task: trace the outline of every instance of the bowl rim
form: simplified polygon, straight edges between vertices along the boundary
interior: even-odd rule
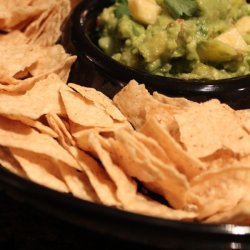
[[[84,1],[78,5],[72,14],[72,41],[76,48],[76,52],[80,58],[84,55],[90,61],[104,72],[109,73],[113,73],[115,78],[117,76],[119,81],[120,75],[126,73],[127,77],[125,81],[121,81],[127,83],[129,80],[134,79],[141,83],[146,83],[142,80],[147,79],[152,83],[163,85],[169,90],[169,93],[174,92],[185,93],[200,94],[202,93],[207,95],[212,94],[212,95],[221,94],[225,92],[231,92],[236,90],[240,91],[250,87],[250,74],[237,77],[215,80],[208,80],[188,79],[188,80],[171,77],[167,77],[155,75],[129,67],[113,59],[104,53],[91,39],[88,33],[84,31],[84,26],[89,17],[93,15],[95,11],[109,5],[115,1],[111,0],[106,0],[100,1],[93,0],[89,1]]]

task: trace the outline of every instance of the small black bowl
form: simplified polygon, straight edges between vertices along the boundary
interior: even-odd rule
[[[68,52],[78,55],[78,59],[73,68],[71,74],[69,81],[73,81],[79,84],[96,88],[112,98],[115,93],[116,93],[132,79],[136,80],[140,83],[144,83],[149,91],[157,91],[169,96],[184,97],[196,101],[204,101],[212,98],[216,98],[236,109],[250,108],[250,75],[220,80],[186,80],[152,75],[148,73],[136,70],[119,63],[103,53],[96,43],[97,39],[96,28],[96,18],[103,8],[111,5],[115,1],[109,0],[93,0],[89,1],[83,1],[77,6],[68,19],[64,27],[61,42]]]

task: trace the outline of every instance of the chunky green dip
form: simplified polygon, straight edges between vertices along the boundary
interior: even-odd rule
[[[249,74],[250,70],[250,5],[244,0],[117,0],[112,6],[104,9],[98,18],[98,31],[100,36],[98,42],[101,49],[108,55],[120,62],[131,67],[157,75],[174,77],[184,79],[221,79],[234,77]]]

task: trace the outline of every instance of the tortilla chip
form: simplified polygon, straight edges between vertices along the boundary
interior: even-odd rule
[[[115,131],[122,128],[127,130],[131,130],[132,128],[130,124],[128,123],[116,123],[111,127],[103,128],[99,128],[93,127],[95,128],[84,127],[78,124],[71,122],[70,123],[70,131],[75,140],[78,147],[85,151],[90,152],[95,155],[95,153],[92,149],[92,147],[88,139],[90,134],[95,133],[95,134],[99,134],[105,137],[105,138],[108,137],[113,136]]]
[[[44,46],[50,46],[55,44],[59,38],[61,34],[61,26],[65,19],[69,15],[70,9],[70,2],[67,0],[49,0],[45,1],[35,0],[16,0],[6,1],[2,0],[0,4],[0,29],[5,31],[20,30],[24,31],[25,36],[29,39],[29,43],[38,44]]]
[[[44,124],[38,120],[33,120],[29,118],[21,116],[15,115],[5,115],[3,116],[9,119],[19,121],[31,127],[36,129],[37,130],[41,133],[47,134],[48,135],[54,138],[57,138],[58,136],[52,129]]]
[[[27,177],[21,166],[18,161],[14,158],[9,149],[10,148],[0,146],[0,165],[8,170],[13,173],[16,174],[25,178],[27,178]]]
[[[44,9],[45,5],[44,6],[35,4],[34,5],[31,3],[36,1],[26,0],[13,0],[9,1],[1,0],[0,3],[0,29],[3,30],[9,31],[15,29],[19,25],[29,19],[33,18],[41,13]]]
[[[206,169],[206,165],[186,152],[174,139],[165,128],[165,131],[163,127],[154,117],[149,117],[145,124],[140,130],[140,132],[156,140],[168,156],[170,160],[174,163],[175,167],[189,179],[191,179],[202,171]]]
[[[60,99],[59,89],[65,84],[59,79],[57,75],[53,74],[46,79],[36,82],[33,88],[29,90],[24,94],[14,95],[6,93],[0,93],[0,114],[5,115],[9,115],[26,117],[35,120],[39,118],[43,115],[50,112],[60,114],[65,114],[64,107]],[[8,103],[8,105],[4,104]]]
[[[75,143],[74,140],[69,133],[67,129],[62,121],[59,117],[53,114],[47,114],[46,116],[50,125],[58,134],[59,140],[61,145],[75,158],[83,172],[82,174],[86,175],[86,177],[92,188],[95,192],[99,200],[103,203],[107,205],[115,205],[119,206],[119,202],[117,200],[115,193],[115,187],[113,183],[109,177],[98,163],[92,158],[86,154],[82,151],[75,147]]]
[[[179,125],[181,142],[185,145],[187,152],[196,157],[205,157],[214,153],[220,149],[230,149],[235,153],[243,156],[250,153],[250,136],[242,127],[233,111],[224,105],[221,105],[219,101],[213,100],[201,104],[187,110],[181,114],[176,114],[175,119]]]
[[[64,48],[60,45],[56,45],[48,47],[42,47],[35,45],[34,45],[30,47],[34,47],[36,50],[37,55],[38,53],[38,58],[36,62],[36,64],[32,64],[28,69],[31,75],[34,76],[46,75],[50,73],[57,73],[58,69],[65,68],[65,63],[70,59],[71,64],[75,61],[76,57],[75,56],[71,56],[65,52]]]
[[[141,195],[137,195],[135,200],[132,202],[125,204],[125,209],[131,212],[142,214],[149,216],[151,216],[169,219],[173,220],[190,221],[190,222],[194,220],[197,216],[195,212],[184,211],[184,210],[173,209],[164,205],[145,196]]]
[[[69,56],[67,59],[60,64],[59,64],[57,68],[51,72],[49,73],[55,73],[59,76],[62,81],[66,83],[68,80],[71,68],[71,67],[76,60],[78,58],[75,56]]]
[[[102,167],[103,166],[100,166],[98,162],[84,152],[75,147],[69,147],[68,150],[78,163],[80,167],[84,172],[88,178],[90,182],[98,197],[102,204],[104,204],[108,206],[113,206],[120,207],[120,203],[117,198],[116,193],[116,188],[114,184]]]
[[[14,46],[21,44],[26,44],[28,43],[28,39],[22,32],[18,30],[15,30],[9,33],[0,35],[0,47],[7,47],[11,45]]]
[[[74,168],[79,169],[79,167],[77,163],[68,152],[59,145],[54,139],[47,135],[38,133],[38,132],[28,126],[21,123],[17,121],[12,121],[4,117],[0,117],[0,145],[15,148],[23,149],[32,152],[42,154],[53,157],[58,161],[61,161]]]
[[[231,150],[227,149],[221,149],[210,155],[209,156],[202,158],[200,158],[202,162],[206,164],[207,166],[207,171],[226,168],[227,167],[239,166],[243,166],[250,165],[250,158],[246,157],[241,158],[239,159],[238,155],[233,153]],[[249,162],[248,163],[248,164],[245,163]]]
[[[0,62],[1,68],[3,68],[8,76],[14,76],[19,72],[24,70],[29,67],[37,61],[39,57],[39,53],[37,53],[38,47],[32,47],[27,44],[20,43],[18,44],[12,45],[14,44],[10,43],[4,46],[0,46],[0,54],[1,52]]]
[[[245,226],[249,226],[250,224],[250,201],[244,199],[238,203],[233,209],[220,213],[215,214],[207,219],[208,220],[205,220],[206,223],[227,224],[225,223],[232,224],[233,224]]]
[[[155,192],[165,197],[173,207],[177,208],[181,208],[185,202],[185,193],[188,188],[189,184],[185,176],[178,172],[174,166],[171,163],[167,164],[163,162],[159,159],[152,155],[150,151],[130,133],[124,130],[117,130],[115,134],[114,150],[117,154],[118,163],[126,173],[128,175],[136,178],[142,182],[146,187]]]
[[[1,68],[0,71],[0,90],[6,89],[7,90],[9,88],[13,88],[17,87],[14,85],[16,85],[21,81],[18,79],[14,78],[14,76],[12,77],[13,76],[8,76],[8,74],[6,70],[7,69]]]
[[[169,162],[170,164],[170,160],[168,156],[161,146],[160,146],[158,142],[151,137],[149,137],[142,133],[136,132],[133,133],[137,140],[141,142],[151,153],[152,154],[159,159],[168,164]]]
[[[58,138],[60,143],[72,156],[77,162],[82,173],[85,177],[81,177],[81,179],[87,178],[87,182],[91,187],[91,188],[95,193],[98,201],[109,206],[121,206],[117,199],[115,193],[115,186],[107,174],[99,164],[91,157],[76,147],[74,141],[71,143],[72,138],[68,137],[67,133],[67,129],[63,123],[61,119],[59,123],[59,118],[54,115],[48,114],[47,117],[49,123],[55,130],[58,134]],[[74,185],[74,184],[70,183],[75,180],[77,185],[80,185],[79,180],[76,181],[74,176],[72,174],[65,180],[70,182],[69,184]],[[69,172],[73,173],[73,171],[65,169]],[[65,167],[61,170],[63,171]],[[77,190],[74,191],[77,192]]]
[[[175,120],[173,115],[183,110],[183,107],[176,105],[171,105],[163,101],[159,100],[153,96],[152,97],[143,84],[139,85],[136,81],[132,80],[114,97],[114,102],[136,129],[139,130],[143,125],[149,117],[154,116],[169,132],[178,142],[179,140],[179,133],[178,126]],[[154,93],[156,97],[157,97],[157,93]]]
[[[92,134],[89,139],[92,145],[96,151],[107,172],[113,180],[117,187],[117,195],[125,209],[132,212],[139,212],[143,214],[151,215],[171,219],[176,219],[189,220],[193,219],[196,215],[195,213],[178,210],[172,209],[155,201],[151,200],[136,192],[136,188],[135,184],[113,161],[111,156],[112,154],[103,147],[103,138],[99,136]]]
[[[63,177],[71,193],[75,196],[82,199],[89,201],[95,202],[99,202],[99,200],[87,177],[84,172],[77,171],[77,170],[69,166],[62,162],[58,162],[60,163],[57,163]]]
[[[241,125],[248,133],[249,135],[250,133],[250,109],[246,109],[244,110],[240,110],[236,111],[236,114],[239,118]]]
[[[24,150],[15,148],[10,148],[10,150],[16,160],[19,162],[29,179],[44,186],[51,188],[60,192],[69,192],[68,188],[65,184],[58,172],[58,170],[55,166],[54,162],[49,159],[50,158],[40,154],[39,154]]]
[[[249,191],[250,167],[230,167],[228,168],[208,171],[194,178],[191,182],[191,187],[187,193],[187,203],[194,203],[199,207],[200,211],[199,218],[202,219],[206,218],[216,213],[225,211],[233,208],[242,199],[249,196]]]
[[[42,77],[37,77],[27,78],[23,80],[21,79],[16,79],[13,77],[8,77],[6,74],[2,81],[0,79],[0,93],[8,92],[11,94],[22,94],[33,87],[36,82],[44,78]],[[1,73],[3,72],[0,72],[0,77],[2,77]]]
[[[66,17],[69,15],[70,11],[70,2],[67,0],[57,0],[55,1],[50,1],[51,4],[49,8],[48,8],[35,20],[25,29],[25,35],[29,38],[29,42],[31,43],[38,44],[42,46],[50,46],[55,44],[58,40],[61,34],[61,27]]]
[[[46,116],[48,122],[51,128],[55,131],[59,138],[60,144],[65,148],[67,148],[67,146],[75,146],[75,142],[72,136],[67,129],[65,125],[57,114],[51,113],[47,113]]]
[[[78,84],[69,83],[68,86],[72,88],[76,91],[82,95],[82,97],[87,99],[88,101],[93,102],[93,103],[96,107],[101,109],[103,110],[115,120],[121,122],[123,122],[127,120],[126,117],[124,117],[117,107],[113,104],[112,100],[99,91],[95,90],[94,88],[90,88],[77,85]]]
[[[134,181],[129,177],[113,162],[111,157],[108,151],[103,148],[101,142],[100,137],[95,135],[96,134],[91,134],[89,137],[89,141],[105,169],[109,176],[115,184],[117,188],[117,196],[121,203],[124,204],[128,203],[135,198],[137,187]]]
[[[197,106],[198,104],[198,103],[191,101],[185,98],[177,98],[169,97],[165,95],[161,94],[157,92],[153,92],[153,98],[162,103],[165,104],[182,109],[190,107]]]
[[[32,45],[28,44],[24,41],[17,44],[15,39],[13,39],[13,43],[10,38],[6,39],[0,39],[0,51],[3,56],[1,57],[0,62],[0,89],[13,92],[22,91],[26,91],[37,81],[45,78],[49,75],[53,73],[57,74],[65,84],[67,80],[69,75],[70,69],[72,65],[76,59],[76,56],[72,56],[66,53],[61,45],[56,45],[49,47],[43,47],[36,45]],[[9,86],[9,84],[14,85],[16,86]],[[11,38],[15,35],[13,34]]]
[[[90,127],[112,127],[113,123],[113,122],[112,118],[101,109],[98,108],[94,106],[91,102],[84,100],[84,98],[79,94],[75,92],[70,88],[66,86],[63,89],[62,87],[60,91],[66,110],[67,114],[70,120],[74,122],[83,126]]]
[[[146,89],[144,85],[139,85],[136,81],[132,80],[118,93],[114,96],[113,101],[132,124],[135,128],[137,128],[141,127],[144,122],[146,118],[146,116],[145,107],[152,104],[154,101],[150,94]]]

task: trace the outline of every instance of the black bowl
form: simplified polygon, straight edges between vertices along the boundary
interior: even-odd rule
[[[132,79],[134,79],[141,83],[144,83],[149,91],[156,91],[171,96],[185,97],[192,100],[199,101],[204,101],[212,98],[216,98],[236,109],[250,108],[250,75],[220,80],[186,80],[152,75],[148,73],[136,70],[119,63],[103,53],[96,44],[97,37],[96,34],[96,18],[103,8],[111,5],[115,1],[111,0],[93,0],[89,1],[82,1],[74,10],[64,26],[62,39],[61,41],[68,52],[78,55],[78,59],[72,70],[71,75],[69,80],[84,85],[93,87],[103,92],[110,97],[111,97]]]

